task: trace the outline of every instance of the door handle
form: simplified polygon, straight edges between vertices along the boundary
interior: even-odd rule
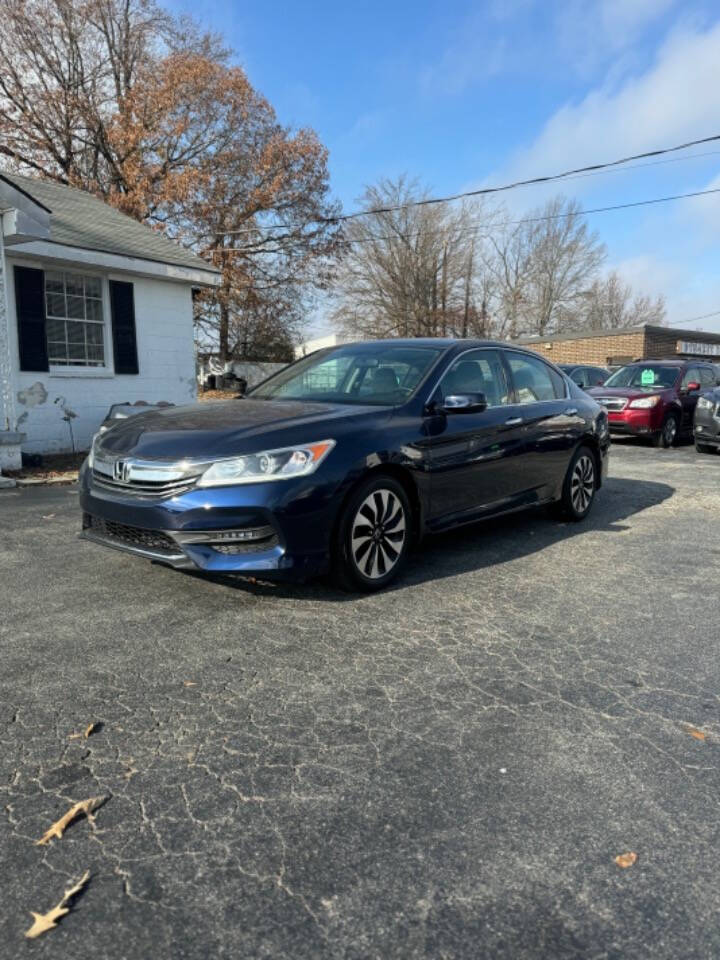
[[[523,417],[513,417],[506,420],[505,423],[506,426],[514,426],[519,425],[523,423]]]
[[[578,411],[578,409],[574,407],[570,407],[565,410],[565,414],[568,416],[572,416],[577,415]]]

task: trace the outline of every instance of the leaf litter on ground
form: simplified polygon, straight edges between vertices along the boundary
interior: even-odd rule
[[[638,856],[636,852],[629,851],[615,857],[615,862],[618,867],[625,869],[631,867],[637,862]]]
[[[44,845],[50,842],[54,838],[61,838],[64,832],[67,828],[78,816],[83,815],[92,823],[94,820],[93,811],[102,805],[109,797],[104,796],[99,796],[75,803],[60,819],[53,823],[41,838],[37,840],[35,845]]]
[[[41,914],[31,911],[31,916],[35,919],[32,925],[25,933],[26,938],[35,938],[57,926],[59,920],[70,912],[73,899],[84,889],[90,877],[90,871],[86,871],[79,881],[64,892],[63,896],[57,905],[45,914]]]
[[[95,722],[91,722],[84,730],[80,732],[76,732],[69,735],[69,739],[88,739],[98,728],[98,724]]]

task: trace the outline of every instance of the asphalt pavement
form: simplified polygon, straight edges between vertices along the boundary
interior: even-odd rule
[[[324,583],[280,586],[181,573],[77,540],[79,517],[75,491],[67,486],[0,491],[0,957],[112,960],[123,958],[563,958],[714,958],[720,956],[720,890],[717,883],[720,816],[720,665],[720,457],[700,456],[689,446],[662,452],[630,441],[613,444],[610,478],[586,524],[557,524],[542,510],[432,538],[413,558],[403,582],[376,597],[340,594]],[[87,869],[91,878],[57,928],[32,941],[23,938],[35,912],[47,912]],[[105,797],[92,822],[82,815],[46,846],[34,843],[77,801]],[[635,853],[635,864],[622,869],[614,858]]]

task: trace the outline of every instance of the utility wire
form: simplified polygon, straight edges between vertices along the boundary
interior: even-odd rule
[[[688,160],[699,159],[720,155],[719,150],[696,153],[683,157],[675,157],[643,163],[639,163],[626,167],[616,167],[603,170],[597,170],[580,174],[567,175],[566,180],[585,179],[591,177],[601,176],[610,173],[622,173],[638,169],[673,163],[684,162]],[[271,230],[298,229],[286,223],[274,223],[260,225],[234,230],[224,231],[224,235],[258,235]],[[374,211],[359,211],[356,216],[368,215]],[[311,220],[307,223],[315,223],[320,222]]]
[[[671,327],[689,323],[694,323],[699,321],[717,316],[720,316],[720,310],[718,310],[713,312],[698,316],[677,321],[673,321],[669,326]]]
[[[555,174],[541,176],[520,180],[497,186],[486,187],[441,197],[424,198],[394,205],[372,208],[335,216],[314,218],[306,222],[321,224],[336,224],[361,217],[393,212],[411,207],[424,206],[453,202],[460,199],[509,191],[519,187],[557,181],[608,170],[636,161],[682,151],[692,147],[720,141],[720,133],[670,147],[653,150],[610,161],[592,164],[572,169]],[[293,229],[292,225],[279,224],[273,226]]]
[[[720,187],[698,191],[594,208],[584,209],[555,214],[500,221],[487,221],[483,225],[490,228],[495,227],[548,221],[645,206],[720,193]],[[370,243],[400,238],[408,240],[421,236],[432,235],[440,231],[418,231],[413,234],[374,235],[352,239],[336,240],[337,245],[351,245],[363,243]],[[249,254],[245,248],[233,247],[212,248],[213,253],[229,254],[236,253]],[[267,254],[286,252],[286,247],[275,247],[257,251],[258,253]],[[462,236],[478,236],[479,226],[477,230],[455,233],[455,238]],[[297,238],[298,243],[303,238]]]

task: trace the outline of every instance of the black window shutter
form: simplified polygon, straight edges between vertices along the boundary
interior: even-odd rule
[[[110,291],[114,360],[115,374],[139,374],[134,305],[134,290],[133,283],[110,280]]]
[[[15,293],[20,365],[22,371],[49,371],[46,333],[45,295],[44,290],[44,271],[37,269],[14,266]]]

